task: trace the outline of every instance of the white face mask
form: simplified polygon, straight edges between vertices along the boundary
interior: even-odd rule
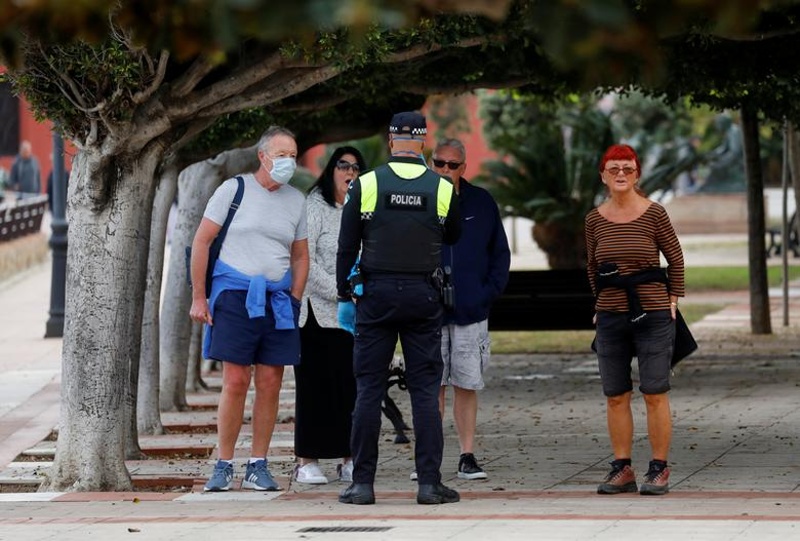
[[[273,164],[272,168],[269,172],[271,179],[280,184],[286,184],[292,177],[296,169],[296,162],[294,158],[288,157],[284,157],[282,158],[276,158],[272,159]]]

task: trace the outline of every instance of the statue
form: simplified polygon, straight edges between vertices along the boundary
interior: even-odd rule
[[[714,120],[711,129],[717,131],[722,140],[720,144],[707,154],[706,158],[709,171],[707,178],[696,191],[702,193],[723,193],[744,192],[746,188],[746,183],[744,165],[744,153],[741,129],[726,112],[717,116]]]

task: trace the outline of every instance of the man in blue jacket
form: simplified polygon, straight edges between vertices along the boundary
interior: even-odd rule
[[[19,152],[12,165],[8,183],[11,191],[19,192],[18,198],[28,197],[40,194],[40,169],[38,161],[32,152],[32,144],[28,141],[21,141]]]
[[[466,151],[463,143],[455,139],[448,139],[438,143],[432,155],[431,167],[434,172],[451,179],[457,193],[463,232],[457,243],[443,248],[443,268],[451,267],[451,282],[454,287],[454,306],[446,311],[442,331],[442,353],[444,368],[440,397],[440,413],[444,416],[446,388],[451,385],[454,391],[453,414],[461,450],[457,476],[462,479],[485,479],[487,475],[476,461],[473,448],[476,429],[478,405],[477,391],[484,388],[483,373],[489,364],[490,348],[488,321],[490,305],[503,291],[507,283],[510,264],[510,251],[496,202],[487,190],[472,185],[462,177],[466,167]]]

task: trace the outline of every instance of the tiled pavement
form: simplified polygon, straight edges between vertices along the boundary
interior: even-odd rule
[[[593,491],[609,460],[604,408],[591,355],[495,356],[481,400],[478,455],[490,476],[487,481],[461,481],[453,474],[458,452],[450,415],[445,422],[446,444],[443,471],[446,483],[461,491],[461,504],[420,507],[413,502],[415,485],[407,478],[413,466],[411,445],[394,445],[387,421],[376,487],[378,502],[375,506],[346,506],[335,501],[340,482],[311,488],[288,481],[292,466],[292,377],[288,370],[280,415],[269,459],[283,492],[264,494],[236,490],[226,494],[204,494],[199,491],[213,461],[214,392],[190,394],[190,411],[162,415],[170,435],[142,437],[142,448],[152,458],[127,464],[139,492],[90,494],[0,493],[0,539],[85,539],[88,534],[117,540],[140,532],[146,539],[210,539],[221,534],[230,539],[269,538],[280,539],[362,537],[372,539],[478,539],[488,536],[512,539],[631,539],[647,536],[657,539],[795,539],[800,531],[800,392],[799,301],[792,299],[792,327],[780,328],[780,301],[775,298],[773,314],[776,335],[762,338],[749,335],[747,296],[735,299],[720,313],[693,326],[702,350],[679,366],[673,381],[672,401],[675,426],[672,456],[672,491],[667,497],[597,496]],[[0,349],[17,353],[0,361],[5,372],[0,382],[0,476],[20,490],[48,464],[55,444],[43,440],[58,421],[58,362],[52,355],[59,341],[41,339],[45,319],[37,315],[41,329],[25,330],[25,305],[47,298],[42,288],[47,269],[41,269],[0,290]],[[641,475],[648,459],[643,409],[637,400],[634,466]],[[410,422],[408,397],[395,389],[391,393]],[[242,464],[247,454],[247,425],[240,440]],[[323,469],[333,478],[335,461],[323,461]],[[219,383],[213,372],[206,379],[212,386]],[[21,451],[31,456],[15,460]]]

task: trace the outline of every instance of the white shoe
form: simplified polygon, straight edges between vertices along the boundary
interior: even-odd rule
[[[317,463],[311,462],[301,466],[299,464],[295,467],[294,478],[298,483],[311,484],[327,484],[328,480],[321,471]]]
[[[409,477],[411,481],[417,481],[418,479],[418,475],[416,470],[412,471]]]
[[[338,477],[339,481],[345,482],[352,483],[353,479],[353,472],[354,466],[352,460],[348,460],[346,463],[337,465],[337,469]]]

